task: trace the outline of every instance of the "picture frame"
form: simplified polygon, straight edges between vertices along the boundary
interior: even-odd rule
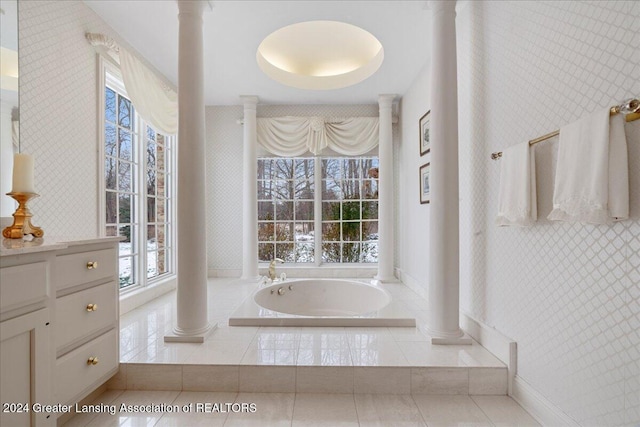
[[[420,193],[420,204],[426,204],[430,203],[430,163],[427,163],[419,168],[420,181],[419,185]]]
[[[419,128],[420,156],[427,154],[430,150],[430,110],[420,118],[419,123]]]

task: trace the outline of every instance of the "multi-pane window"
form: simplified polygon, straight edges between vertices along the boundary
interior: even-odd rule
[[[378,157],[337,158],[263,158],[258,160],[258,240],[260,261],[269,261],[276,257],[292,263],[374,263],[378,261]],[[322,206],[321,215],[314,216],[315,205]],[[322,254],[316,254],[316,248],[321,248]],[[322,185],[316,192],[315,185]]]
[[[322,238],[323,262],[332,263],[376,263],[378,259],[378,158],[322,158]]]
[[[108,86],[105,89],[105,107],[104,144],[105,162],[104,166],[105,192],[106,236],[112,236],[121,235],[127,238],[119,244],[119,279],[121,288],[136,284],[136,272],[139,267],[139,253],[136,242],[136,232],[139,225],[136,213],[138,196],[136,178],[137,167],[135,147],[134,143],[138,138],[134,109],[131,101]]]
[[[143,121],[136,111],[117,75],[105,70],[103,151],[104,155],[104,227],[106,236],[124,236],[125,240],[119,243],[119,280],[121,289],[144,284],[173,272],[173,223],[172,188],[174,176],[174,138],[157,132]]]
[[[259,261],[270,261],[275,257],[283,259],[285,262],[310,263],[314,262],[314,158],[269,158],[258,160],[258,237]]]
[[[151,127],[147,127],[146,140],[146,157],[147,223],[146,227],[147,239],[147,278],[157,277],[168,272],[171,258],[172,245],[171,238],[171,229],[172,225],[167,214],[171,209],[171,201],[170,194],[172,176],[170,167],[172,155],[172,148],[171,139],[154,131]]]

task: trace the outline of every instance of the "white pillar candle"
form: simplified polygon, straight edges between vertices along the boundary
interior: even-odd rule
[[[34,160],[33,156],[26,154],[14,154],[13,175],[13,181],[12,192],[25,192],[23,193],[31,192],[31,193],[35,192],[34,185]]]

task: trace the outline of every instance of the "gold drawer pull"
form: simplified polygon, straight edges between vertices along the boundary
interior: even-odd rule
[[[87,305],[86,310],[88,312],[93,312],[97,311],[98,307],[98,304],[95,304],[91,303]]]
[[[90,261],[88,262],[87,263],[87,269],[91,270],[92,269],[97,269],[98,267],[98,262],[96,261]]]
[[[87,365],[96,365],[100,362],[99,361],[98,357],[89,357],[89,359],[87,361]]]

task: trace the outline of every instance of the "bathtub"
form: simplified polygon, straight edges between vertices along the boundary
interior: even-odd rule
[[[391,294],[384,289],[384,285],[374,285],[357,280],[335,279],[290,279],[292,280],[277,281],[269,285],[260,287],[237,309],[229,319],[229,326],[357,326],[361,327],[372,326],[415,326],[415,319],[401,306],[392,300]]]

